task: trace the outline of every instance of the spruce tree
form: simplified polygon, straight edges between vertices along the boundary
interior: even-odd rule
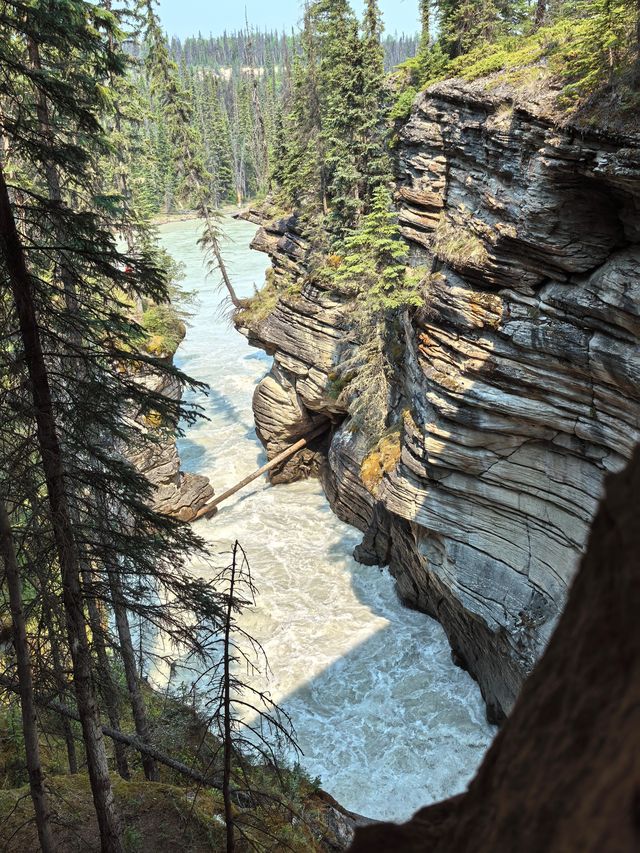
[[[360,163],[360,170],[363,176],[361,195],[366,201],[366,208],[372,199],[372,194],[379,185],[388,183],[392,177],[391,163],[388,151],[387,106],[387,94],[385,85],[384,52],[381,42],[383,28],[382,19],[377,0],[367,0],[362,46],[362,102],[358,136]]]
[[[362,218],[360,226],[345,238],[342,245],[342,258],[333,278],[337,286],[355,295],[370,311],[377,312],[420,304],[420,298],[416,288],[406,271],[408,255],[407,247],[400,233],[396,214],[392,210],[391,193],[387,187],[381,185],[374,189],[370,211]]]
[[[2,502],[22,509],[46,501],[49,507],[24,524],[20,551],[40,556],[29,577],[42,596],[38,604],[53,632],[61,619],[66,625],[65,653],[72,659],[74,688],[103,851],[122,851],[120,824],[113,798],[95,688],[93,650],[104,663],[93,606],[99,601],[140,615],[187,643],[197,642],[183,623],[187,600],[198,624],[217,615],[216,597],[210,587],[181,571],[188,550],[201,544],[187,526],[157,514],[149,507],[150,485],[125,459],[124,451],[158,439],[137,429],[136,420],[151,416],[172,433],[185,416],[189,423],[195,414],[175,400],[149,390],[138,380],[144,369],[170,375],[181,383],[187,380],[167,364],[142,354],[135,345],[140,333],[131,309],[140,300],[166,303],[169,293],[166,275],[128,209],[127,200],[104,191],[99,168],[109,152],[106,125],[110,97],[96,83],[123,73],[127,63],[114,36],[115,18],[99,7],[81,0],[65,1],[7,11],[0,23],[0,59],[14,71],[2,79],[4,156],[0,172],[0,268],[4,285],[0,302],[7,314],[5,329],[10,346],[2,349],[3,366],[23,393],[2,395],[0,422],[10,424],[33,471],[39,473],[38,495],[28,504],[5,493]],[[135,232],[132,252],[121,252],[115,239],[130,226]],[[3,469],[10,461],[15,445],[2,444]],[[46,588],[60,588],[60,598],[46,596]],[[13,489],[22,489],[21,479],[4,481]],[[54,545],[43,552],[38,544],[44,540]],[[38,58],[28,52],[31,44],[38,45]]]

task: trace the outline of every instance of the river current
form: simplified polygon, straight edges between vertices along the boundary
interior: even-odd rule
[[[495,732],[486,722],[479,688],[467,674],[453,665],[444,631],[433,619],[401,606],[388,571],[356,564],[351,555],[361,535],[333,515],[317,480],[271,488],[263,478],[227,501],[213,519],[198,521],[197,528],[215,553],[226,554],[236,538],[247,552],[258,594],[256,607],[243,616],[243,625],[265,646],[272,673],[259,684],[291,715],[303,755],[299,763],[347,808],[376,819],[405,820],[419,807],[462,791],[475,771]],[[196,296],[186,337],[176,355],[176,365],[211,387],[208,395],[196,397],[209,419],[195,424],[178,444],[184,469],[208,475],[218,495],[267,460],[254,431],[251,401],[256,384],[269,369],[271,358],[251,347],[231,326],[215,279],[207,279],[197,242],[200,226],[195,221],[164,224],[159,230],[164,247],[185,266],[184,288]],[[256,227],[226,217],[224,253],[238,295],[247,296],[261,286],[268,263],[266,256],[248,249]]]

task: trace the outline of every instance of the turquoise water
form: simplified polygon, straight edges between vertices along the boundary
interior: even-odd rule
[[[263,479],[230,499],[213,519],[197,522],[198,532],[210,543],[213,553],[225,555],[237,538],[247,552],[259,594],[255,609],[245,614],[243,624],[265,646],[272,672],[268,679],[255,675],[257,688],[267,689],[292,717],[303,754],[301,763],[345,807],[373,818],[399,820],[409,817],[418,807],[463,791],[495,734],[486,722],[479,689],[470,677],[452,664],[449,647],[441,627],[427,616],[402,607],[396,596],[388,571],[359,565],[350,556],[361,535],[333,515],[316,480],[271,488]],[[192,427],[179,445],[184,469],[208,475],[218,495],[267,460],[254,431],[251,403],[254,387],[269,368],[271,359],[252,347],[232,328],[215,280],[207,280],[197,245],[198,222],[172,223],[161,228],[162,242],[176,259],[186,264],[185,287],[198,297],[186,337],[177,354],[177,364],[196,379],[209,383],[210,395],[196,398],[209,419]],[[224,251],[237,292],[244,297],[261,285],[267,265],[266,256],[248,250],[255,226],[227,218]],[[202,564],[193,569],[204,574],[211,570]]]

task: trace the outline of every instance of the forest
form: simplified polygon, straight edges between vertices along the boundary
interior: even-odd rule
[[[194,396],[205,388],[173,364],[188,312],[178,294],[180,271],[158,242],[155,218],[188,214],[198,219],[201,250],[213,278],[220,279],[239,325],[248,326],[282,298],[296,298],[304,285],[292,271],[270,279],[251,299],[238,296],[221,250],[223,210],[265,204],[272,218],[293,216],[310,248],[305,282],[352,301],[351,332],[359,347],[332,375],[332,394],[347,406],[356,428],[373,447],[393,430],[386,404],[395,375],[394,348],[403,315],[426,304],[442,263],[412,265],[398,219],[395,191],[398,132],[419,92],[450,77],[469,80],[537,65],[554,76],[561,113],[594,124],[612,116],[634,116],[640,106],[640,4],[632,0],[422,0],[414,34],[386,35],[377,0],[368,0],[361,20],[345,0],[309,0],[301,6],[301,27],[289,32],[246,30],[180,40],[164,32],[156,0],[0,0],[0,384],[0,743],[0,834],[6,850],[23,850],[15,839],[28,823],[43,853],[73,849],[64,825],[79,777],[91,797],[86,819],[97,821],[97,849],[110,853],[145,849],[132,816],[139,806],[175,812],[203,850],[336,850],[316,779],[279,761],[278,742],[296,743],[291,721],[266,695],[254,693],[240,674],[244,666],[267,666],[260,645],[237,623],[238,614],[252,607],[255,592],[244,552],[237,541],[230,555],[212,553],[195,526],[154,509],[152,485],[130,460],[182,435],[203,416]],[[158,695],[143,676],[144,662],[154,658],[159,634],[176,647],[195,687],[190,695]],[[462,211],[458,230],[443,224],[436,236],[440,258],[484,259]],[[252,734],[238,720],[242,702],[257,713]],[[190,572],[195,556],[212,566],[208,580]],[[214,3],[201,29],[217,32]],[[150,784],[163,784],[159,807]]]

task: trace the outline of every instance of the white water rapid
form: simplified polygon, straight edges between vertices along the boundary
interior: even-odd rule
[[[213,519],[197,522],[197,529],[216,552],[228,552],[236,537],[245,548],[259,593],[256,610],[247,614],[243,624],[263,643],[273,672],[267,685],[274,699],[292,716],[303,755],[301,765],[345,807],[376,819],[407,819],[419,807],[462,791],[473,774],[495,732],[486,722],[479,688],[468,675],[453,665],[444,632],[434,620],[400,605],[388,571],[359,565],[350,556],[361,535],[334,517],[316,480],[271,488],[263,479],[228,500]],[[198,423],[179,444],[184,469],[208,475],[218,495],[266,460],[254,431],[251,402],[254,387],[270,366],[270,358],[249,346],[220,313],[221,294],[206,276],[197,244],[199,224],[190,220],[160,227],[162,242],[175,259],[187,265],[184,287],[198,295],[186,337],[177,354],[176,363],[190,375],[209,384],[210,396],[197,398],[211,420]],[[248,249],[255,227],[227,217],[224,251],[238,295],[247,296],[262,284],[268,258]]]

